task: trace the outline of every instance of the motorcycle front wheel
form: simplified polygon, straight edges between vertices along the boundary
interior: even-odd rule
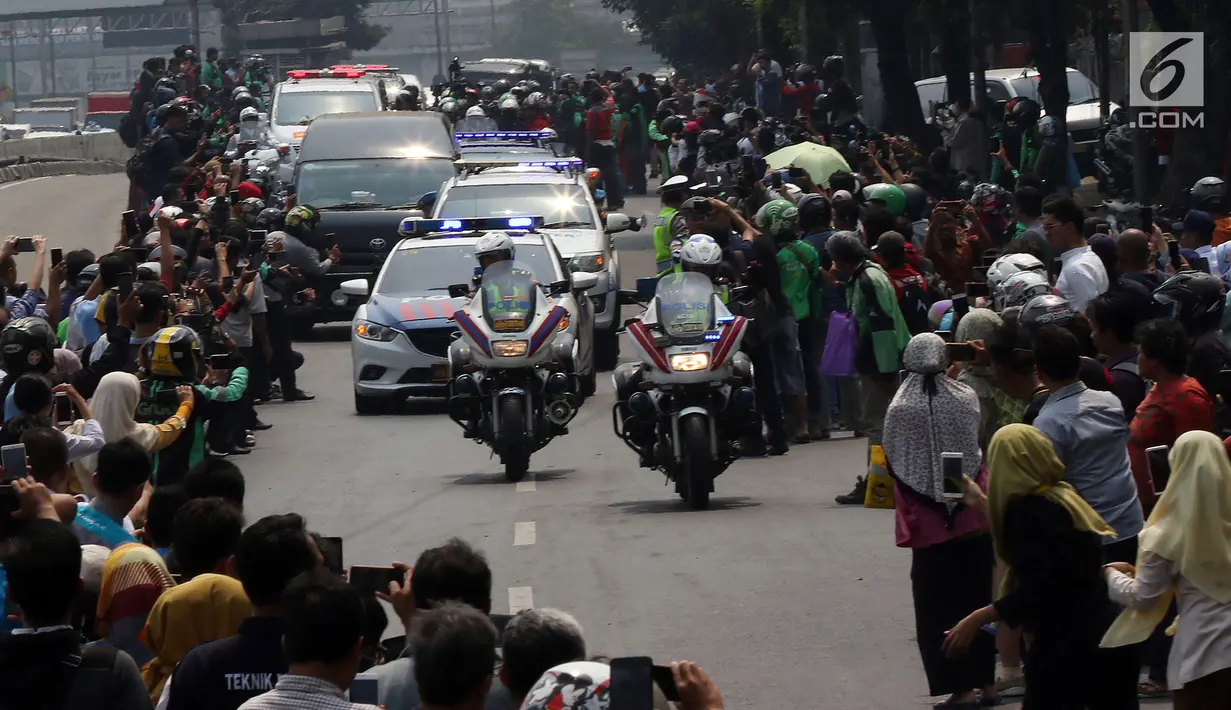
[[[681,447],[684,458],[684,468],[686,499],[693,510],[706,510],[709,506],[710,489],[712,484],[710,439],[707,419],[699,414],[692,414],[681,420],[679,428],[681,439]]]
[[[500,399],[499,425],[501,434],[501,458],[505,468],[505,478],[510,482],[520,482],[528,472],[530,455],[526,444],[525,405],[525,399],[519,395],[507,395]]]

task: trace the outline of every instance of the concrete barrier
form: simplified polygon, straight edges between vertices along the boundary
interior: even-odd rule
[[[9,182],[37,177],[71,174],[101,174],[122,172],[133,151],[123,144],[117,133],[86,134],[11,140],[0,142],[0,163],[7,163],[6,167],[0,168],[0,183]]]

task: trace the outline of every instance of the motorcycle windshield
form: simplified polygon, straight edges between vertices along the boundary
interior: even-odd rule
[[[703,274],[692,272],[670,273],[659,280],[656,291],[659,311],[659,322],[664,332],[673,339],[695,339],[713,327],[714,321],[713,296],[714,291],[711,280]]]
[[[483,273],[480,286],[484,318],[490,328],[497,333],[519,333],[527,330],[533,320],[539,294],[537,283],[530,268],[524,264],[511,261],[503,261],[488,266]]]

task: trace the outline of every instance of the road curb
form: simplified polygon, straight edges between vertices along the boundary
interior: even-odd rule
[[[124,172],[125,166],[117,162],[93,160],[89,161],[64,160],[60,161],[36,162],[12,165],[0,169],[0,184],[14,182],[37,177],[46,177],[73,174],[96,175]]]

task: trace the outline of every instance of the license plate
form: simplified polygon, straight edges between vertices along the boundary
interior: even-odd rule
[[[433,382],[447,382],[449,375],[449,368],[447,364],[432,365],[431,376]]]

